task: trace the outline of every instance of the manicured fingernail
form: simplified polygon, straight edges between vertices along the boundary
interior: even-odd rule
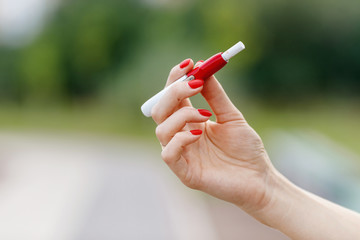
[[[204,83],[204,82],[203,80],[195,79],[196,80],[192,80],[188,82],[188,85],[192,88],[194,89],[197,88],[201,87]]]
[[[196,130],[191,130],[190,132],[194,135],[201,135],[202,134],[202,130],[198,129]]]
[[[184,68],[189,65],[190,61],[190,59],[187,59],[183,61],[180,63],[180,68]]]
[[[198,112],[202,115],[208,117],[212,116],[212,113],[209,111],[205,109],[198,109]]]

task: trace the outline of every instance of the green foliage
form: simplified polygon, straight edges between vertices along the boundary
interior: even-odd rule
[[[144,26],[144,9],[135,1],[121,1],[105,0],[101,1],[86,0],[66,1],[45,27],[44,31],[30,44],[19,49],[10,71],[4,71],[11,75],[15,71],[15,79],[20,82],[22,101],[38,104],[45,102],[53,103],[90,97],[95,95],[99,87],[104,84],[103,79],[114,70],[121,67],[122,62],[131,57],[131,53],[141,40],[139,36]]]
[[[116,92],[123,94],[134,106],[143,101],[142,95],[151,93],[163,84],[163,79],[171,67],[186,57],[204,58],[241,40],[246,44],[247,49],[227,68],[235,87],[251,96],[268,102],[299,101],[327,96],[357,96],[360,89],[360,44],[360,1],[313,0],[295,1],[276,0],[272,1],[230,0],[219,1],[209,0],[170,2],[160,4],[156,1],[116,0],[75,0],[63,1],[61,6],[46,24],[42,32],[29,44],[18,49],[0,48],[0,99],[9,101],[38,104],[68,103],[82,101],[98,101],[99,96],[113,94],[117,99]],[[135,85],[146,86],[132,94]],[[114,101],[107,96],[105,101]]]
[[[0,45],[0,101],[14,100],[15,99],[19,97],[19,85],[16,81],[17,78],[14,76],[16,72],[14,68],[15,64],[15,55],[13,51],[9,49],[3,48]]]
[[[360,44],[360,2],[343,1],[343,2],[302,1],[300,2],[289,2],[283,3],[275,9],[269,9],[261,14],[261,22],[266,30],[266,50],[254,65],[249,72],[247,85],[256,96],[272,102],[311,100],[315,98],[327,96],[344,97],[349,97],[359,96],[360,86]]]

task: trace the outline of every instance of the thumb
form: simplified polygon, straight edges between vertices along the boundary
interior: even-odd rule
[[[235,107],[225,92],[221,85],[215,77],[216,76],[212,76],[206,80],[203,86],[203,89],[201,93],[210,106],[216,117],[216,121],[219,123],[224,123],[229,121],[240,120],[244,120],[243,116],[239,110]]]

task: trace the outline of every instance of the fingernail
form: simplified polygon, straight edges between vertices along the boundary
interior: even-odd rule
[[[180,68],[184,68],[189,65],[190,61],[190,59],[187,59],[183,61],[180,63]]]
[[[202,115],[208,117],[212,116],[212,113],[209,111],[205,109],[198,109],[198,112]]]
[[[194,135],[201,135],[202,134],[202,130],[198,129],[196,130],[191,130],[190,132]]]
[[[191,88],[195,89],[201,87],[204,83],[204,81],[203,80],[195,79],[196,80],[192,80],[188,82],[188,84]]]

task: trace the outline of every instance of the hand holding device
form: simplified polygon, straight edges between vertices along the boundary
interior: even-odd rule
[[[216,54],[208,59],[202,64],[198,67],[197,67],[187,74],[180,78],[174,82],[185,81],[189,81],[195,79],[200,79],[204,80],[208,78],[214,74],[226,65],[230,59],[241,51],[245,49],[244,44],[240,41],[229,49],[223,53],[221,52]],[[146,117],[151,117],[151,111],[153,107],[161,98],[165,93],[173,85],[171,84],[158,93],[148,100],[142,105],[141,109],[143,113]]]
[[[216,197],[235,204],[261,222],[284,233],[292,239],[359,239],[360,219],[360,214],[353,212],[303,190],[290,182],[274,168],[267,154],[261,139],[244,118],[240,111],[232,104],[221,85],[212,74],[220,69],[228,59],[223,57],[225,53],[219,58],[218,54],[207,60],[207,64],[194,69],[192,60],[188,61],[186,66],[178,65],[171,70],[167,83],[172,88],[165,88],[167,92],[149,113],[157,124],[156,135],[162,147],[161,158],[185,185],[191,188],[200,190]],[[216,117],[216,121],[208,120],[212,114],[209,110],[193,108],[189,98],[201,92]],[[192,80],[188,82],[174,82],[187,79],[201,78],[207,80]],[[155,95],[153,102],[159,101]],[[184,73],[189,73],[179,79]]]
[[[157,125],[155,132],[162,148],[161,157],[182,182],[189,187],[203,191],[221,199],[234,203],[246,210],[252,212],[263,208],[271,196],[266,190],[266,181],[272,177],[272,168],[260,138],[247,122],[239,110],[235,107],[213,74],[204,81],[195,79],[187,82],[176,82],[182,76],[196,76],[202,66],[197,64],[193,70],[193,63],[190,59],[185,65],[179,64],[171,70],[166,86],[172,85],[153,108],[151,114]],[[203,96],[212,111],[194,108],[189,98],[199,93]],[[224,63],[221,55],[216,55],[211,58],[215,62]],[[212,113],[216,116],[216,121],[209,120]]]

